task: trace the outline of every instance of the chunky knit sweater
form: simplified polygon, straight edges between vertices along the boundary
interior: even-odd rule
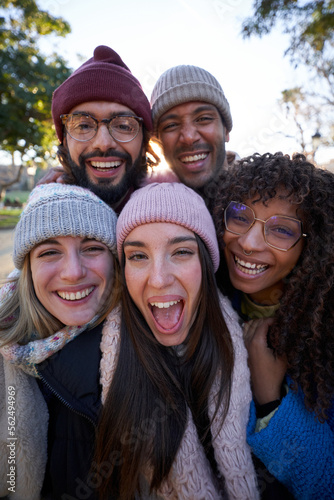
[[[246,428],[249,416],[249,407],[251,396],[246,350],[243,343],[242,332],[238,324],[238,319],[229,302],[225,297],[220,297],[221,308],[233,342],[235,361],[232,379],[232,384],[230,404],[223,426],[219,429],[219,423],[223,407],[219,411],[217,416],[213,419],[214,406],[214,395],[217,391],[217,386],[212,387],[209,405],[209,412],[215,457],[219,471],[224,476],[227,495],[230,500],[254,500],[259,498],[254,468],[252,462],[250,450],[246,442]],[[199,441],[195,425],[189,411],[186,429],[169,476],[160,489],[157,494],[167,500],[211,500],[223,498],[222,493],[218,491],[211,469],[203,448]],[[105,323],[101,345],[102,355],[101,365],[102,399],[104,401],[116,367],[119,337],[120,317],[117,311],[113,311]]]
[[[256,420],[256,410],[252,402],[251,415],[248,427],[248,441],[254,453],[274,476],[289,489],[297,500],[334,500],[334,403],[329,414],[329,418],[325,423],[320,423],[311,412],[306,409],[301,391],[297,394],[290,390],[288,394],[284,397],[274,416],[270,420],[268,426],[259,432],[255,432]]]

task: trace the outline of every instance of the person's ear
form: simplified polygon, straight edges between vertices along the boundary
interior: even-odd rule
[[[225,142],[229,142],[230,138],[229,133],[226,128],[227,127],[224,127],[225,131]]]

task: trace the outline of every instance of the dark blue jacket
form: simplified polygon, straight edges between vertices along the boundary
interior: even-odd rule
[[[39,365],[38,370],[41,377],[40,386],[48,405],[49,413],[48,460],[43,490],[43,498],[53,500],[72,500],[79,499],[92,500],[97,498],[95,484],[90,470],[94,452],[96,428],[101,406],[101,388],[99,378],[99,370],[101,355],[100,346],[103,324],[82,333],[61,350]]]

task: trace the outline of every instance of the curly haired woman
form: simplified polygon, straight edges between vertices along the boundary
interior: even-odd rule
[[[302,154],[290,156],[277,153],[261,155],[257,154],[243,159],[223,175],[216,200],[215,223],[225,260],[219,272],[218,280],[225,293],[231,297],[234,306],[244,324],[244,336],[249,355],[254,400],[248,430],[248,440],[254,454],[277,479],[299,500],[334,498],[334,241],[334,177],[332,173],[312,166]]]

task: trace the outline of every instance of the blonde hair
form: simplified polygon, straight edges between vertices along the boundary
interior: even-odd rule
[[[24,260],[23,267],[18,277],[6,281],[14,285],[14,290],[7,299],[0,306],[0,347],[14,343],[26,344],[33,339],[49,337],[65,326],[56,318],[48,312],[38,299],[36,295],[33,283],[30,262],[30,257],[28,253]],[[114,278],[113,289],[108,298],[102,305],[99,314],[98,318],[91,327],[95,327],[103,321],[112,309],[116,306],[120,299],[122,285],[118,262],[112,253],[113,258],[114,272]]]

